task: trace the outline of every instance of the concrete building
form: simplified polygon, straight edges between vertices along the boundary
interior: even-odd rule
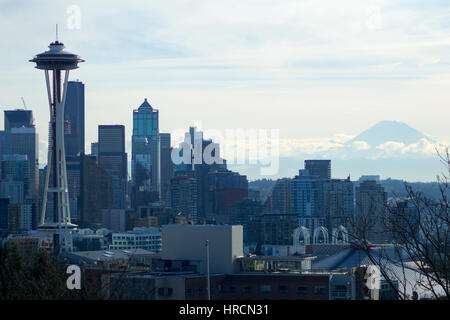
[[[202,260],[200,273],[206,273],[206,240],[208,240],[209,250],[210,273],[231,273],[237,270],[236,258],[243,255],[243,230],[242,226],[217,225],[199,225],[171,224],[162,226],[162,240],[163,246],[162,255],[162,259],[167,260]]]

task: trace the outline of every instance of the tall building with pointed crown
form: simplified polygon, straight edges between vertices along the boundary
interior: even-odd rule
[[[159,111],[151,106],[146,98],[137,110],[133,110],[133,124],[132,147],[132,162],[131,166],[132,172],[133,192],[158,192],[160,195],[160,150],[159,127]]]

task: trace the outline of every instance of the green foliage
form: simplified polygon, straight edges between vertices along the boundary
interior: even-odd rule
[[[44,250],[39,251],[32,257],[30,264],[25,264],[18,250],[16,245],[9,245],[5,244],[0,246],[0,300],[51,300],[74,299],[99,299],[98,290],[94,290],[87,281],[83,282],[81,290],[67,290],[66,283],[68,276],[63,267],[56,257],[50,255]]]

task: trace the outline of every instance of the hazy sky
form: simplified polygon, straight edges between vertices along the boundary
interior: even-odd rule
[[[263,0],[247,1],[122,1],[50,1],[0,0],[0,108],[22,107],[21,96],[34,112],[41,139],[45,144],[49,116],[43,72],[35,69],[28,61],[35,54],[45,51],[49,43],[55,39],[55,24],[59,23],[59,37],[70,51],[78,54],[87,61],[70,74],[72,80],[79,79],[86,84],[86,144],[97,140],[97,124],[125,124],[129,141],[132,129],[132,110],[138,107],[146,97],[160,112],[160,126],[162,133],[185,128],[201,121],[203,128],[242,128],[279,129],[282,139],[306,139],[356,134],[381,120],[400,120],[440,141],[449,141],[450,95],[450,6],[449,0],[435,1],[367,1],[355,0],[267,1]],[[80,28],[67,28],[73,16],[66,11],[72,4],[80,9]],[[3,128],[3,111],[0,120]]]

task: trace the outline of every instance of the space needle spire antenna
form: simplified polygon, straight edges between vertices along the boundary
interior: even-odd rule
[[[72,251],[72,232],[78,227],[71,223],[69,204],[66,164],[64,142],[64,109],[69,75],[69,71],[78,68],[78,63],[85,62],[77,55],[64,50],[65,46],[58,39],[58,27],[56,24],[56,41],[49,44],[49,50],[38,54],[29,61],[35,63],[37,69],[44,70],[45,75],[50,114],[49,129],[48,161],[45,181],[44,194],[42,209],[38,230],[45,236],[52,235],[55,251],[59,253],[66,251]],[[47,213],[47,205],[50,199],[52,204]],[[64,83],[60,81],[64,72]],[[51,217],[46,217],[48,212]]]

